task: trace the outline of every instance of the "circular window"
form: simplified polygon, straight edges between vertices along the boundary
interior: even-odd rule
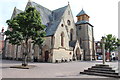
[[[62,27],[65,25],[61,24]]]
[[[68,25],[71,25],[71,23],[69,19],[67,22]]]

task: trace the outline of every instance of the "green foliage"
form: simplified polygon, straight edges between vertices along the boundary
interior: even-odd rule
[[[41,22],[40,13],[33,7],[29,7],[27,10],[22,13],[19,14],[14,18],[10,20],[7,20],[6,22],[9,26],[9,30],[6,31],[5,34],[7,36],[6,40],[7,39],[10,41],[8,42],[14,45],[21,45],[24,41],[25,45],[23,45],[25,50],[25,52],[23,52],[24,63],[22,65],[26,66],[27,64],[27,57],[29,52],[28,49],[28,40],[30,39],[32,40],[34,44],[38,44],[39,46],[43,43],[45,35],[45,31],[44,30],[46,26],[42,25]]]
[[[120,39],[117,39],[116,45],[119,46],[120,46]]]
[[[118,43],[120,43],[120,40],[116,38],[116,37],[111,34],[109,34],[105,36],[105,41],[106,39],[105,45],[105,49],[108,50],[109,50],[109,52],[116,50],[117,46],[118,48]]]
[[[44,40],[43,36],[44,38],[45,36],[45,32],[44,30],[46,26],[42,25],[41,22],[40,13],[33,7],[29,7],[27,10],[22,13],[19,14],[14,18],[10,20],[6,20],[8,21],[6,23],[10,26],[8,27],[12,30],[7,30],[5,33],[5,34],[7,37],[8,40],[9,38],[9,42],[15,45],[15,44],[19,45],[24,41],[28,41],[28,39],[32,39],[34,44],[42,44]]]

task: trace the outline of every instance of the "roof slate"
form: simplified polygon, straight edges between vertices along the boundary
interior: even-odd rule
[[[88,22],[89,21],[81,20],[83,21],[78,21],[77,20],[76,25],[83,24],[88,24],[93,27],[95,27]]]
[[[84,10],[83,9],[76,15],[78,16],[82,16],[80,15],[86,14]]]
[[[17,9],[16,10],[16,14],[18,14],[24,11]]]
[[[49,21],[50,23],[50,18],[52,11],[51,11],[48,9],[34,2],[31,2],[31,5],[35,7],[37,10],[38,12],[39,10],[42,21],[42,24],[46,25]]]
[[[63,7],[52,11],[34,2],[30,1],[28,3],[29,5],[27,6],[31,6],[30,5],[36,8],[39,13],[40,11],[41,20],[43,25],[47,25],[46,26],[45,32],[46,30],[46,36],[50,36],[54,35],[55,32],[59,24],[64,13],[67,8],[67,6],[65,6]],[[16,10],[17,14],[21,13],[21,10]]]
[[[58,20],[61,19],[61,18],[63,15],[67,7],[68,6],[65,6],[63,7],[52,11],[53,14],[52,14],[54,18],[54,20]]]
[[[82,24],[89,23],[89,22],[85,20],[80,20],[82,21],[77,21],[76,24]]]
[[[50,26],[47,26],[46,31],[46,36],[52,36],[55,32],[60,22],[60,20],[53,22],[48,25]]]
[[[31,5],[35,7],[40,13],[40,15],[42,20],[42,24],[46,25],[47,27],[45,31],[46,31],[46,36],[52,36],[55,32],[61,20],[60,20],[62,17],[67,7],[67,6],[57,9],[52,11],[34,2],[31,2]]]

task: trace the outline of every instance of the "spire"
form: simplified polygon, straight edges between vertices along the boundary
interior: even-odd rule
[[[80,21],[80,23],[84,23],[89,22],[89,18],[90,18],[83,9],[82,7],[82,10],[78,13],[76,17],[77,17],[77,21]]]
[[[76,15],[78,16],[82,16],[80,15],[86,14],[87,15],[83,9],[82,7],[82,10]]]

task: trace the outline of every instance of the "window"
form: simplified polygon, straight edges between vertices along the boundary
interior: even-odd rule
[[[64,44],[64,32],[62,32],[61,35],[61,45],[63,48]]]
[[[70,32],[70,41],[74,40],[73,39],[73,29],[71,29]]]
[[[68,19],[67,23],[70,27],[71,24],[70,19],[69,21]]]
[[[61,24],[62,27],[65,25]]]
[[[81,30],[81,26],[79,26],[79,30]]]

